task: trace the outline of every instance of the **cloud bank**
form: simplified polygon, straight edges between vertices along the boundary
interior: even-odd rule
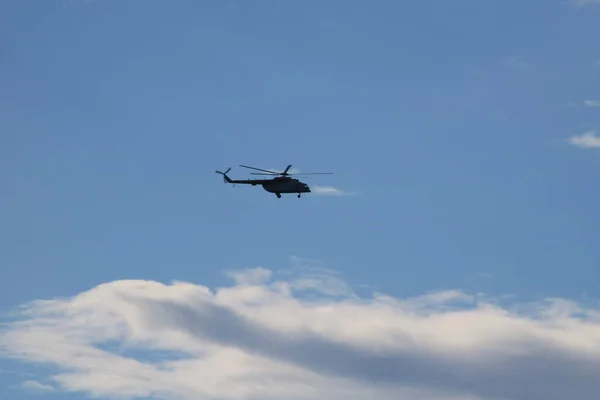
[[[415,298],[395,298],[377,293],[362,298],[335,275],[314,273],[307,277],[287,275],[287,279],[275,279],[272,271],[260,269],[231,272],[232,285],[215,289],[188,282],[165,284],[153,281],[124,280],[105,283],[70,298],[34,301],[18,309],[19,319],[9,322],[0,334],[1,355],[33,364],[46,364],[56,369],[47,381],[59,391],[81,392],[87,396],[170,399],[251,400],[286,399],[302,400],[324,399],[433,400],[597,400],[600,389],[600,311],[568,300],[550,299],[540,303],[500,305],[491,300],[459,291],[428,293]],[[30,387],[51,385],[24,383]]]
[[[600,148],[600,137],[596,136],[596,132],[593,130],[582,134],[578,136],[574,136],[569,139],[569,143],[575,146],[582,148]]]

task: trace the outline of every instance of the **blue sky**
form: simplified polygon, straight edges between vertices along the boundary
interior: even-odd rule
[[[445,316],[445,301],[481,296],[485,299],[517,298],[510,307],[523,308],[548,298],[559,298],[596,316],[600,294],[598,176],[600,161],[600,53],[597,44],[600,1],[543,0],[515,1],[468,0],[421,2],[377,1],[257,2],[19,0],[0,3],[0,176],[4,189],[0,202],[0,276],[4,283],[0,298],[4,322],[9,322],[16,307],[35,300],[63,298],[53,332],[59,337],[72,322],[68,308],[93,316],[114,293],[137,293],[135,280],[148,280],[149,292],[180,299],[189,293],[185,287],[158,288],[175,280],[246,296],[247,287],[271,288],[265,279],[320,293],[331,307],[341,304],[325,295],[360,296],[373,308],[373,290],[403,302],[430,294],[438,300],[421,304]],[[45,385],[47,399],[75,399],[136,392],[133,383],[112,386],[96,375],[57,376],[76,367],[71,359],[45,359],[38,343],[52,343],[39,315],[21,315],[39,332],[27,341],[20,325],[7,325],[0,341],[0,398],[31,398],[31,387]],[[249,177],[238,163],[279,170],[290,164],[301,171],[335,173],[306,179],[311,187],[337,188],[337,195],[274,196],[257,187],[226,186],[214,171],[232,166],[231,178]],[[349,395],[330,391],[334,381],[312,381],[316,366],[307,361],[288,376],[318,388],[301,399]],[[228,399],[235,395],[202,387],[191,390],[164,386],[152,393],[157,396]],[[399,398],[413,394],[361,384],[363,369],[344,377],[359,395]],[[482,384],[468,399],[543,398],[544,389],[530,393],[498,393]],[[583,326],[567,324],[584,344],[600,338],[600,327],[589,333]],[[157,336],[138,353],[121,355],[139,360],[143,352],[164,348],[165,337]],[[247,398],[266,399],[293,390],[285,387],[249,393]],[[430,396],[466,395],[467,389],[448,384]],[[365,325],[377,331],[379,310],[363,309]],[[290,346],[283,345],[280,353],[262,357],[298,362]],[[219,344],[225,349],[245,349],[246,337]],[[107,317],[88,325],[103,331],[114,327]],[[553,303],[546,314],[563,318],[564,304]],[[310,300],[294,291],[287,300],[267,307]],[[248,310],[225,295],[225,304],[241,315]],[[309,307],[303,326],[318,329]],[[141,314],[126,314],[121,320],[133,327]],[[432,391],[429,380],[407,382]],[[383,340],[361,337],[358,347]],[[486,351],[498,343],[485,343],[471,351]],[[260,322],[271,329],[285,329],[275,322]],[[329,340],[341,332],[318,331]],[[89,291],[90,301],[71,297]],[[534,317],[519,314],[518,324]],[[35,303],[41,316],[50,311]],[[129,332],[130,343],[143,339]],[[173,350],[194,353],[193,346]],[[139,383],[150,376],[130,378]],[[593,367],[600,370],[600,354]]]

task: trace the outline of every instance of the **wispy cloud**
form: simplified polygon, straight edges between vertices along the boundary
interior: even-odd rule
[[[311,185],[311,192],[318,195],[333,196],[344,196],[352,194],[350,193],[342,190],[331,186],[327,186]]]
[[[259,267],[252,269],[238,271],[240,270],[230,271],[226,272],[226,275],[232,279],[239,285],[251,285],[260,284],[268,281],[271,277],[272,272],[264,268]]]
[[[20,387],[29,391],[40,392],[50,392],[56,390],[53,386],[42,383],[33,380],[29,380],[21,383]]]
[[[574,136],[568,139],[569,143],[575,146],[582,148],[600,148],[600,137],[596,136],[595,130],[592,130],[577,136]]]
[[[96,1],[97,0],[69,0],[65,2],[62,5],[63,8],[66,7],[78,4],[92,3]]]
[[[583,103],[585,107],[600,107],[600,100],[585,100]]]
[[[600,0],[571,0],[571,2],[575,7],[579,7],[579,8],[596,4],[600,4]]]
[[[523,56],[516,55],[508,57],[503,60],[503,64],[509,69],[521,72],[527,72],[533,70],[533,66],[530,61],[526,60]]]
[[[279,273],[286,277],[289,282],[289,287],[295,291],[300,292],[312,291],[317,294],[323,294],[331,296],[353,296],[353,291],[349,285],[343,281],[337,272],[324,267],[323,261],[311,259],[294,255],[291,258],[292,268],[279,271]]]
[[[396,298],[378,293],[363,298],[353,295],[330,297],[327,292],[309,299],[299,294],[306,288],[299,276],[276,281],[266,269],[238,271],[236,281],[230,286],[213,289],[189,282],[160,283],[155,281],[127,280],[108,282],[69,298],[35,301],[20,309],[21,319],[9,322],[0,333],[0,348],[3,356],[16,358],[26,363],[51,365],[59,370],[49,381],[60,391],[85,393],[87,397],[179,399],[262,399],[405,400],[481,400],[494,399],[595,400],[600,392],[600,311],[569,300],[551,299],[535,304],[499,304],[459,291],[429,293],[413,298]],[[316,286],[320,290],[331,285],[326,279]],[[30,387],[46,387],[42,384],[24,383]]]

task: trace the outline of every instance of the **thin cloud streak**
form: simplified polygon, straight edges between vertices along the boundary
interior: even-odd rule
[[[349,193],[340,189],[330,186],[324,186],[314,185],[316,186],[311,186],[311,191],[313,194],[327,196],[344,196],[351,195],[351,193]]]
[[[166,285],[155,281],[129,280],[108,282],[67,299],[34,301],[19,309],[22,318],[8,323],[0,335],[1,354],[28,363],[50,364],[60,371],[49,378],[59,391],[80,391],[90,396],[111,397],[117,396],[190,399],[280,399],[311,400],[319,398],[338,400],[374,398],[385,400],[483,400],[494,399],[531,400],[596,399],[600,389],[600,310],[562,299],[551,299],[540,303],[503,305],[462,291],[434,292],[411,298],[394,298],[377,292],[366,298],[359,296],[336,274],[311,270],[309,275],[276,280],[272,271],[262,268],[229,272],[235,283],[214,290],[185,281]]]
[[[51,392],[55,390],[53,386],[41,383],[37,381],[32,380],[28,380],[21,383],[21,388],[25,389],[29,391],[40,392]]]
[[[569,143],[574,146],[582,148],[600,148],[600,137],[596,136],[596,131],[592,130],[577,136],[574,136],[568,139]]]
[[[516,71],[523,72],[529,72],[533,70],[533,66],[531,62],[527,60],[523,57],[519,55],[508,57],[503,60],[503,64],[509,69]]]
[[[580,8],[597,4],[600,4],[600,0],[572,0],[572,4],[576,7]]]
[[[584,102],[584,106],[587,107],[595,108],[596,107],[600,107],[600,101],[598,100],[585,100]]]

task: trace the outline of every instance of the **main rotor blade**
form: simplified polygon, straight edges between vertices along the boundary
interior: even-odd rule
[[[328,172],[325,172],[321,173],[300,173],[286,174],[286,176],[290,176],[307,175],[315,175],[334,174],[329,172]],[[279,173],[273,174],[275,173],[249,173],[252,175],[264,175],[268,176],[279,175],[283,175]]]
[[[284,176],[294,176],[313,175],[317,175],[334,174],[332,173],[300,173],[296,174],[287,174]],[[249,173],[252,175],[272,176],[282,175],[283,174],[279,174],[261,173]]]
[[[239,165],[239,166],[250,169],[266,172],[273,174],[280,174],[279,172],[271,171],[263,169],[247,166],[243,165]]]

